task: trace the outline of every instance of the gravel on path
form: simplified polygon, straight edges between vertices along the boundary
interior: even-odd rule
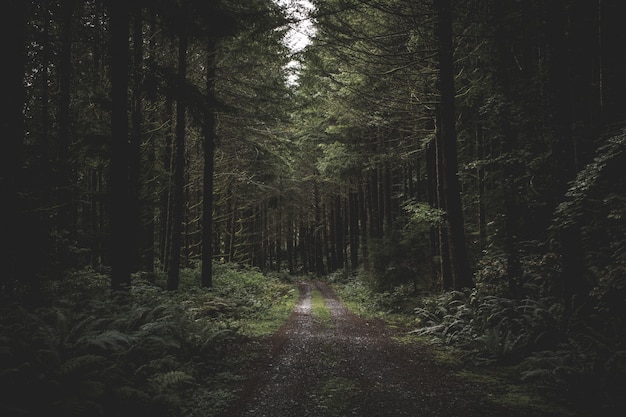
[[[395,331],[380,321],[360,318],[347,309],[327,283],[321,282],[299,282],[300,298],[289,320],[273,338],[267,362],[255,367],[249,386],[241,401],[231,415],[241,417],[331,417],[336,416],[383,417],[387,416],[436,417],[502,417],[525,416],[488,401],[491,395],[484,387],[455,376],[452,370],[436,362],[428,346],[412,343],[402,343],[393,337]],[[312,292],[319,290],[332,317],[330,321],[318,321],[312,313]]]

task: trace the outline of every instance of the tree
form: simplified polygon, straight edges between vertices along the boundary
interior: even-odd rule
[[[206,60],[206,100],[205,119],[203,127],[204,137],[203,145],[204,153],[203,192],[202,221],[202,250],[201,257],[202,261],[201,282],[202,286],[207,287],[212,287],[213,230],[213,206],[214,184],[216,133],[215,102],[216,102],[215,87],[216,65],[216,42],[211,38],[207,43]]]
[[[453,287],[459,289],[472,286],[472,280],[468,260],[466,247],[463,215],[458,178],[458,166],[456,136],[456,121],[453,52],[452,7],[450,0],[433,0],[434,9],[437,14],[437,22],[435,32],[438,41],[439,71],[439,88],[441,99],[439,114],[441,130],[440,134],[442,157],[442,165],[448,235],[448,244],[452,269]]]
[[[184,91],[187,83],[187,61],[188,35],[186,26],[189,15],[188,7],[183,5],[178,18],[178,67],[177,78],[178,94],[176,104],[176,124],[174,150],[174,175],[172,221],[172,233],[167,287],[169,291],[178,289],[181,263],[181,254],[185,197],[185,149],[187,96]]]
[[[7,61],[2,79],[3,90],[2,101],[3,114],[0,126],[6,138],[3,151],[0,157],[0,193],[3,197],[4,213],[1,217],[1,235],[0,262],[5,266],[6,272],[2,274],[2,291],[10,293],[14,289],[15,281],[19,279],[23,253],[26,248],[20,238],[19,179],[22,163],[22,144],[24,137],[24,119],[23,108],[26,97],[23,83],[26,54],[25,42],[26,38],[26,23],[28,7],[27,3],[18,0],[9,2],[6,6],[12,13],[4,13],[0,26],[2,39],[8,40],[5,52]]]
[[[109,5],[111,34],[111,82],[112,86],[111,95],[112,104],[111,127],[111,170],[110,174],[111,188],[111,237],[110,241],[111,261],[111,284],[113,290],[120,290],[129,289],[131,282],[130,276],[132,265],[132,249],[130,245],[131,239],[127,234],[135,230],[133,222],[137,220],[132,217],[132,213],[127,209],[127,205],[131,198],[129,187],[129,159],[130,155],[129,142],[128,110],[129,64],[129,35],[130,15],[128,7],[125,3],[114,1]]]

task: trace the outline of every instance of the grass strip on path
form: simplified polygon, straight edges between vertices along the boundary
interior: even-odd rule
[[[324,326],[330,325],[332,320],[331,318],[331,314],[325,303],[324,297],[317,287],[312,290],[312,309],[311,313],[314,320],[318,323]]]

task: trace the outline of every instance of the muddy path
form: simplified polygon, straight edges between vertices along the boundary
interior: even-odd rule
[[[256,368],[246,393],[231,416],[256,417],[395,416],[437,417],[506,416],[525,415],[505,409],[488,400],[492,394],[479,385],[456,378],[450,370],[435,362],[427,346],[396,342],[393,337],[394,331],[380,322],[365,320],[356,316],[343,305],[328,284],[320,282],[312,283],[304,282],[299,284],[300,299],[289,320],[273,338],[271,352],[267,361]],[[319,291],[330,314],[324,321],[312,314],[313,291]]]

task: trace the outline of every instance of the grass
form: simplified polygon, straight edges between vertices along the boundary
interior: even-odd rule
[[[254,338],[259,337],[265,337],[274,334],[285,322],[291,314],[298,299],[298,293],[293,287],[285,295],[280,302],[269,305],[267,309],[261,314],[246,317],[236,321],[240,333],[245,336]]]
[[[314,320],[323,326],[327,326],[331,324],[331,314],[328,308],[326,307],[322,293],[317,289],[313,289],[312,294],[312,309],[311,313]]]

